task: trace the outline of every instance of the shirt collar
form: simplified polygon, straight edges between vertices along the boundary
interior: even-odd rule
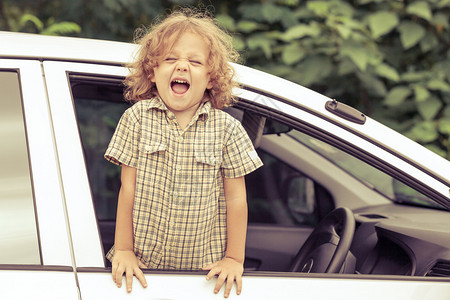
[[[156,97],[149,99],[147,106],[147,110],[150,110],[155,108],[157,109],[164,110],[168,110],[167,106],[165,104],[160,97]]]

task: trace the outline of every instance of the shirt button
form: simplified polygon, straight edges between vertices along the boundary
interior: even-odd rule
[[[179,136],[179,142],[183,142],[183,140],[184,140],[182,136]]]
[[[180,171],[182,168],[180,165],[177,165],[176,168],[176,170]]]
[[[178,198],[178,193],[176,192],[173,193],[173,198],[176,199]]]
[[[151,149],[152,148],[148,145],[146,145],[145,148],[146,151],[150,151]]]
[[[214,156],[212,156],[210,157],[210,161],[213,165],[214,164],[216,160]]]

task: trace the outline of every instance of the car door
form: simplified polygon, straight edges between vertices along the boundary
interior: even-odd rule
[[[67,176],[77,176],[78,183],[72,183],[66,188],[77,192],[76,199],[83,195],[87,199],[92,195],[100,233],[102,239],[103,255],[111,248],[114,239],[115,217],[118,190],[120,186],[120,169],[103,159],[103,155],[118,121],[124,110],[131,105],[124,102],[122,94],[124,70],[120,67],[83,64],[61,64],[57,62],[44,62],[49,89],[50,100],[55,113],[54,122],[61,121],[61,130],[66,130],[60,134],[62,145],[58,147],[61,151],[66,150],[61,155],[62,172],[66,171]],[[285,180],[272,181],[275,185],[266,184],[267,188],[258,192],[258,185],[253,183],[263,179],[270,183],[272,177],[285,177],[300,176],[299,172],[291,168],[273,153],[260,152],[261,157],[268,162],[261,169],[247,177],[247,184],[249,207],[249,221],[245,269],[249,270],[280,271],[286,270],[290,262],[319,219],[319,208],[326,204],[309,203],[310,208],[305,208],[304,220],[299,222],[285,218],[291,208],[284,204],[285,200],[281,194]],[[88,200],[85,207],[77,209],[85,211],[87,215],[92,215],[92,201]],[[244,113],[242,109],[229,112],[237,118]],[[87,178],[83,163],[75,164],[76,161],[86,162]],[[75,148],[74,140],[81,141],[81,145]],[[64,97],[68,99],[72,97],[74,101],[61,101]],[[86,246],[79,246],[75,244],[75,248],[86,249]],[[90,240],[94,241],[98,236],[92,236]],[[281,236],[276,244],[273,240]],[[78,199],[74,205],[81,205]],[[88,237],[83,233],[84,242]],[[57,137],[59,129],[55,129]],[[281,170],[285,170],[283,174],[279,174]],[[323,211],[329,212],[331,207]],[[84,220],[79,221],[86,226]],[[98,258],[97,263],[104,258]],[[75,107],[75,112],[70,111]],[[71,133],[66,132],[69,128]],[[272,218],[267,217],[270,213]]]
[[[71,247],[65,215],[64,199],[60,184],[58,167],[40,61],[34,60],[0,59],[0,137],[1,141],[0,156],[0,299],[78,299],[78,290],[71,257]]]
[[[98,158],[103,155],[105,145],[109,140],[122,111],[128,106],[117,94],[117,89],[121,89],[120,82],[127,71],[119,66],[83,63],[71,63],[59,61],[44,61],[43,66],[45,74],[61,172],[61,181],[65,196],[73,246],[77,278],[82,299],[120,299],[126,296],[135,299],[209,299],[215,296],[212,292],[215,280],[205,281],[205,271],[164,271],[148,270],[144,272],[150,287],[143,289],[135,278],[132,293],[128,295],[124,288],[118,289],[111,280],[110,267],[104,256],[113,242],[115,205],[119,186],[117,175],[120,170]],[[246,271],[244,278],[244,292],[238,297],[233,291],[229,298],[248,299],[298,298],[300,294],[317,299],[358,299],[362,296],[367,299],[410,297],[416,292],[439,300],[450,292],[448,281],[415,279],[393,281],[389,278],[362,278],[356,275],[345,277],[334,275]],[[254,224],[255,231],[260,235],[248,243],[256,249],[261,245],[275,249],[283,247],[272,236],[288,236],[289,227],[284,225],[271,228],[270,239],[267,234],[269,225]],[[301,177],[295,167],[295,158],[291,161],[279,152],[284,148],[274,147],[280,143],[270,141],[284,136],[276,134],[261,141],[261,149],[294,168],[295,178]],[[257,103],[262,109],[255,112],[266,116],[268,110],[283,111],[284,103],[273,101],[273,108],[266,98],[242,91],[243,109],[246,103]],[[293,256],[302,241],[296,235],[297,227],[291,227],[293,244],[288,254]],[[364,140],[347,133],[337,126],[334,129],[348,135],[348,139],[364,148]],[[298,108],[287,108],[298,119],[310,119]],[[300,227],[305,237],[312,228],[312,223]],[[271,260],[266,256],[256,253],[253,260]],[[333,192],[334,201],[345,197]],[[328,190],[333,186],[316,181]],[[304,181],[315,179],[312,172]],[[104,102],[115,102],[113,109]],[[315,124],[324,120],[308,120]],[[288,144],[283,151],[289,150]],[[253,231],[250,224],[249,232]]]

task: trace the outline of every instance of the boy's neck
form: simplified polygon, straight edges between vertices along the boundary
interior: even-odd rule
[[[183,131],[188,125],[189,125],[195,114],[200,106],[200,104],[195,107],[190,108],[192,109],[181,111],[172,111],[173,115],[174,114],[178,124]]]

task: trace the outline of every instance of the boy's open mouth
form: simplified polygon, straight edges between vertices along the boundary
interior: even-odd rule
[[[173,80],[171,83],[171,87],[173,92],[177,94],[182,94],[186,92],[190,87],[190,85],[187,81],[183,80]]]

